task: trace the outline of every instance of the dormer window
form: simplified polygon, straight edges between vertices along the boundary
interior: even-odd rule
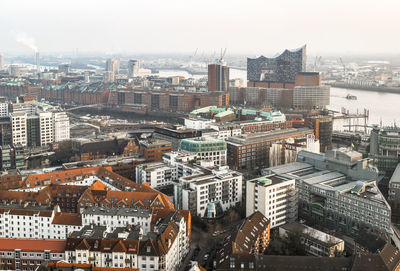
[[[151,251],[151,247],[149,246],[147,246],[146,251],[148,253],[152,252]]]

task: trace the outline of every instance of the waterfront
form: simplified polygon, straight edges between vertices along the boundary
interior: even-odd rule
[[[346,108],[351,113],[357,113],[357,109],[361,113],[363,112],[364,108],[369,110],[369,118],[368,125],[377,124],[387,125],[400,124],[400,108],[398,108],[400,100],[400,94],[388,93],[382,93],[378,92],[361,90],[336,88],[332,87],[331,89],[330,102],[328,109],[334,110],[340,112],[342,107]],[[160,70],[159,76],[171,76],[180,75],[187,78],[191,77],[198,78],[207,77],[207,75],[192,75],[185,71],[177,70]],[[230,78],[241,78],[245,85],[246,79],[246,71],[234,69],[230,69]],[[348,124],[348,121],[339,120],[335,120],[335,130],[343,130],[343,124]],[[351,94],[357,96],[357,100],[349,100],[345,98],[347,94]],[[365,122],[361,119],[358,121],[360,125]],[[357,121],[352,122],[357,124]]]

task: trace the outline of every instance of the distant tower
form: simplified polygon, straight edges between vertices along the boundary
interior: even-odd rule
[[[229,81],[229,67],[227,67],[225,62],[221,62],[218,64],[212,64],[208,65],[208,91],[228,91]]]
[[[4,67],[4,57],[1,53],[0,55],[0,69],[1,71]]]
[[[37,73],[39,76],[40,72],[40,56],[39,52],[36,52],[36,63]]]
[[[128,76],[131,77],[137,77],[139,74],[140,67],[140,63],[139,60],[129,60],[128,65]]]
[[[84,82],[86,83],[90,83],[89,73],[90,72],[86,71],[84,73]]]
[[[106,64],[105,70],[107,71],[114,72],[112,73],[117,74],[119,70],[119,61],[113,58],[109,58],[111,59],[107,59]]]
[[[17,65],[10,65],[8,68],[9,75],[17,77],[21,76],[20,75],[20,67]]]

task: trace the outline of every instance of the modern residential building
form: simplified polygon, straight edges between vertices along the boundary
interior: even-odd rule
[[[14,145],[10,144],[12,145],[4,145],[0,146],[0,153],[1,157],[0,164],[0,169],[6,171],[10,169],[23,169],[25,166],[25,162],[24,147],[20,144]]]
[[[376,165],[381,173],[385,173],[389,174],[393,172],[400,161],[400,128],[396,127],[379,127],[376,125],[374,125],[370,135],[370,148],[369,157],[373,158]]]
[[[212,64],[208,65],[208,91],[228,91],[229,83],[229,67],[227,67],[225,62],[217,64]]]
[[[242,134],[241,126],[235,122],[229,123],[223,123],[219,122],[221,123],[215,123],[211,125],[210,124],[210,128],[218,132],[217,138],[220,139],[226,140],[227,139],[234,136],[238,136]]]
[[[228,164],[232,169],[239,170],[254,170],[260,167],[267,167],[274,158],[270,152],[270,149],[273,143],[284,142],[291,142],[296,143],[296,140],[302,142],[305,146],[307,136],[312,135],[313,131],[306,128],[295,129],[297,128],[291,128],[289,129],[277,130],[259,133],[243,134],[240,136],[232,137],[227,140],[227,154]]]
[[[36,270],[41,264],[45,263],[63,261],[65,260],[65,254],[66,240],[34,239],[21,238],[17,239],[13,238],[0,238],[0,270],[14,270],[18,271],[27,270]]]
[[[249,216],[258,211],[270,220],[271,229],[296,220],[297,216],[297,197],[295,187],[295,182],[294,178],[288,178],[275,174],[274,174],[246,181],[246,216]]]
[[[174,194],[178,207],[190,211],[192,215],[194,215],[202,217],[213,218],[223,215],[223,212],[227,209],[241,203],[242,199],[242,175],[239,173],[231,170],[226,166],[216,168],[202,168],[200,173],[194,174],[190,176],[184,176],[180,178],[178,183],[175,183]]]
[[[286,224],[279,227],[279,234],[281,238],[288,238],[290,234],[299,235],[301,244],[305,249],[306,253],[313,256],[322,257],[334,257],[342,255],[344,248],[344,241],[341,239],[334,236],[318,230],[303,224],[296,222],[293,222]]]
[[[203,129],[209,129],[211,125],[212,125],[215,123],[215,119],[210,119],[202,118],[196,117],[198,118],[185,118],[184,121],[184,126],[190,129],[200,130]]]
[[[176,180],[176,168],[168,165],[162,162],[152,162],[154,163],[149,163],[137,165],[135,169],[136,175],[135,181],[140,184],[149,183],[152,188],[161,188],[173,184],[173,181]]]
[[[343,148],[341,149],[329,150],[324,154],[313,153],[306,151],[299,152],[296,162],[263,170],[263,174],[277,174],[296,180],[296,188],[298,192],[299,204],[299,217],[337,230],[355,236],[361,231],[371,231],[377,233],[383,233],[392,234],[391,223],[391,208],[378,188],[376,182],[378,178],[378,171],[373,165],[373,160],[369,158],[363,159],[360,153]]]
[[[201,160],[206,160],[213,161],[216,166],[222,166],[226,165],[227,159],[227,152],[226,141],[210,137],[199,137],[201,138],[188,139],[184,139],[181,141],[179,149],[195,155]]]
[[[293,92],[293,107],[303,109],[324,108],[330,104],[330,86],[295,86]]]

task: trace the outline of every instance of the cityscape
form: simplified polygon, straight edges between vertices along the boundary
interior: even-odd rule
[[[306,0],[303,4],[230,1],[195,3],[176,0],[123,1],[61,1],[56,4],[50,1],[6,0],[0,4],[2,12],[0,35],[0,270],[35,271],[201,271],[253,270],[384,271],[400,270],[400,125],[400,109],[400,54],[394,19],[400,6],[396,1],[384,0],[385,4],[334,2],[325,5],[315,0]],[[379,33],[383,43],[372,42]],[[358,24],[361,14],[369,22]],[[354,21],[352,30],[346,25]]]

